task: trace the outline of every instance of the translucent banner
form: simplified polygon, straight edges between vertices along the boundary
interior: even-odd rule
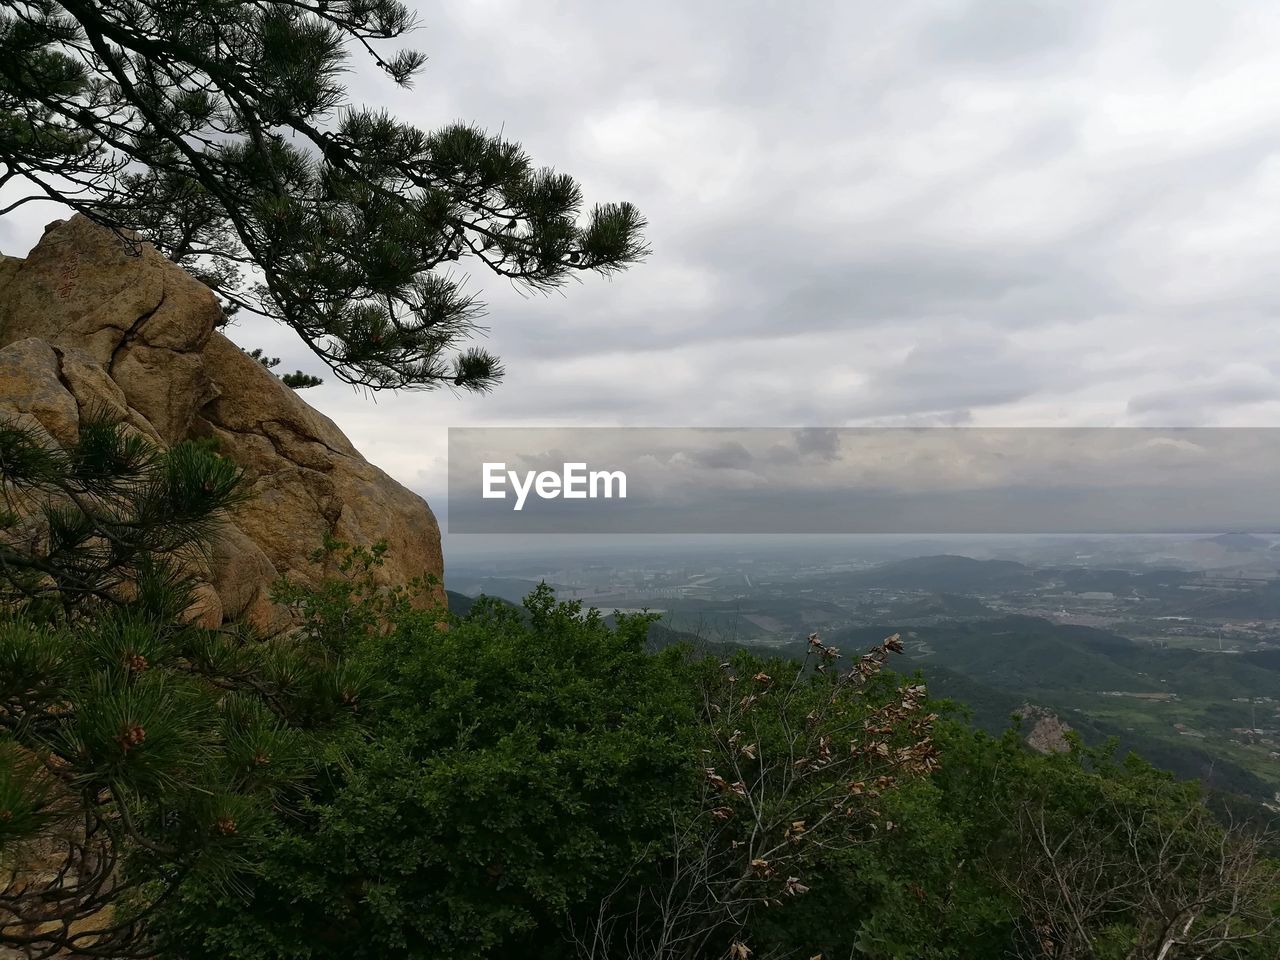
[[[1280,430],[1239,428],[918,428],[452,428],[449,432],[448,533],[934,534],[1271,532],[1280,530]]]

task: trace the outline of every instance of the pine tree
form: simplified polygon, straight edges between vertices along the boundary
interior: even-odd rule
[[[613,272],[644,256],[643,219],[630,203],[599,204],[583,217],[581,189],[572,178],[534,165],[519,145],[462,123],[427,133],[375,109],[348,104],[341,76],[353,46],[395,82],[407,87],[426,61],[418,51],[382,52],[383,44],[402,36],[415,24],[400,0],[7,0],[0,16],[0,182],[25,181],[29,189],[5,210],[36,199],[57,200],[116,229],[131,229],[198,274],[234,308],[246,308],[290,326],[340,380],[371,389],[455,387],[485,391],[502,376],[496,356],[467,344],[482,308],[449,268],[470,257],[498,275],[535,290],[555,287],[576,271]]]
[[[191,877],[228,884],[252,865],[256,844],[279,810],[295,802],[322,745],[355,723],[362,682],[336,655],[285,639],[267,643],[237,629],[202,629],[191,622],[193,584],[188,572],[216,532],[220,515],[238,496],[239,470],[206,447],[187,442],[164,451],[102,419],[87,421],[75,446],[63,451],[20,423],[0,423],[0,793],[0,946],[24,956],[149,956],[148,919],[174,888]]]
[[[285,373],[279,377],[286,385],[296,390],[317,386],[323,383],[322,379],[305,373],[300,370],[290,373]],[[268,370],[274,370],[281,362],[280,358],[267,356],[261,348],[255,348],[247,352],[250,356],[257,360]]]

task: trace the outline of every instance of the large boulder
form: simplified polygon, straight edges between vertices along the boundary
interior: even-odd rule
[[[86,411],[105,410],[162,445],[196,437],[216,437],[220,450],[245,468],[250,495],[223,530],[200,586],[199,616],[205,623],[246,622],[270,632],[287,624],[287,616],[269,602],[270,585],[281,576],[308,583],[323,572],[307,561],[327,535],[363,547],[385,539],[391,547],[378,577],[391,584],[430,574],[443,579],[439,529],[429,505],[364,459],[334,424],[214,328],[222,315],[212,291],[147,245],[130,242],[80,216],[51,224],[26,260],[0,257],[0,414],[37,426],[56,443],[72,443]]]

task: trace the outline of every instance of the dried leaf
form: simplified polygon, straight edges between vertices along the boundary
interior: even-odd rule
[[[808,892],[810,888],[800,882],[799,878],[795,877],[788,877],[786,882],[785,889],[786,893],[791,896],[798,896]]]

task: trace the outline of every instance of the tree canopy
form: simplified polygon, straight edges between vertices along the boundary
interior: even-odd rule
[[[554,288],[578,270],[610,274],[644,257],[643,218],[630,203],[605,203],[585,211],[581,188],[571,177],[535,165],[518,144],[462,122],[427,132],[376,109],[349,103],[343,81],[353,50],[400,86],[409,86],[427,59],[419,51],[383,49],[415,27],[411,12],[397,0],[12,0],[0,14],[0,182],[26,186],[6,210],[40,199],[56,200],[120,231],[133,231],[200,276],[234,308],[242,307],[289,325],[340,380],[371,389],[453,387],[486,391],[502,376],[497,357],[468,343],[483,307],[452,268],[467,257],[520,286]]]

